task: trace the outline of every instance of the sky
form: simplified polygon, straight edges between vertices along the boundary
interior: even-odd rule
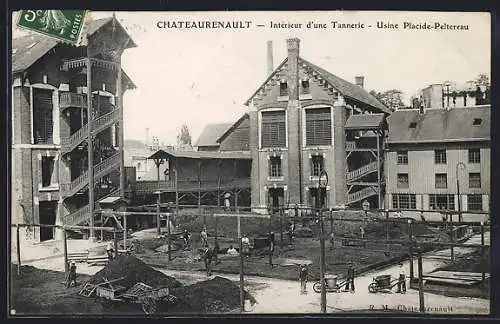
[[[451,80],[462,84],[482,73],[490,74],[491,37],[490,17],[487,13],[400,12],[351,11],[277,12],[116,12],[117,17],[138,46],[125,51],[122,57],[123,68],[138,87],[134,90],[128,90],[124,96],[125,139],[145,140],[147,127],[151,136],[157,136],[166,144],[174,144],[183,122],[188,125],[194,144],[207,123],[230,123],[235,121],[249,109],[243,104],[266,79],[266,41],[273,41],[274,68],[286,58],[286,39],[296,37],[300,39],[300,56],[309,61],[348,81],[354,82],[355,75],[364,75],[366,89],[380,92],[392,89],[402,89],[405,104],[409,105],[409,98],[420,89],[432,84]],[[163,29],[157,28],[157,21],[176,21],[239,20],[252,22],[252,27],[244,30],[227,30]],[[468,31],[446,30],[405,30],[401,28],[404,22],[418,23],[465,24],[470,27]],[[330,21],[346,23],[365,23],[365,29],[333,29]],[[300,29],[270,29],[271,22],[303,23]],[[375,29],[377,22],[398,23],[399,29]],[[326,29],[306,29],[308,21],[328,24]],[[91,12],[91,20],[111,16],[112,12]],[[14,28],[14,38],[23,33]],[[261,23],[266,27],[255,27]]]

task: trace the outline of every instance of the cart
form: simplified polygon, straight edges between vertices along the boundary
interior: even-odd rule
[[[325,288],[326,292],[341,292],[343,287],[345,287],[345,286],[347,282],[346,280],[340,282],[336,281],[338,280],[338,276],[332,275],[334,276],[326,276],[325,279]],[[313,284],[313,290],[317,293],[321,293],[321,283],[322,282],[318,281]]]
[[[122,303],[137,304],[141,305],[142,311],[147,315],[156,314],[159,304],[166,305],[172,305],[177,302],[177,298],[169,293],[169,288],[166,287],[154,288],[141,282],[135,284],[134,286],[127,290],[118,284],[122,277],[117,280],[105,281],[103,285],[98,285],[95,290],[96,296],[103,298],[102,303],[103,307],[109,308],[118,303]]]
[[[368,289],[370,293],[384,292],[391,292],[393,287],[397,285],[399,281],[398,279],[391,279],[391,275],[382,275],[373,278],[373,282],[368,286]]]

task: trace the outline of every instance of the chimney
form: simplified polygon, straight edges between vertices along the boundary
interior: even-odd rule
[[[146,128],[145,131],[145,145],[148,146],[149,146],[149,128]]]
[[[274,69],[273,64],[273,45],[272,41],[267,41],[267,76],[270,76],[272,73]]]
[[[287,39],[288,61],[288,88],[289,100],[299,100],[298,83],[299,78],[298,75],[298,64],[299,50],[300,40],[297,38]]]
[[[362,87],[360,88],[364,88],[364,76],[356,76],[355,79],[355,83],[356,85]]]

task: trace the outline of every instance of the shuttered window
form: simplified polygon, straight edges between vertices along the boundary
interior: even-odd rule
[[[270,111],[268,112],[262,112],[262,125],[261,130],[262,134],[261,139],[261,145],[263,148],[278,147],[286,147],[286,130],[285,115],[285,111]]]
[[[33,88],[33,126],[34,140],[35,144],[53,144],[53,115],[52,90]]]
[[[306,109],[306,146],[321,145],[331,145],[332,138],[332,134],[331,113],[330,108],[318,108],[314,109]]]

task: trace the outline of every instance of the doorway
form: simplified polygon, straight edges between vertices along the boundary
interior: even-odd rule
[[[276,212],[278,208],[283,206],[284,204],[284,189],[282,188],[270,188],[268,191],[268,202],[271,207],[273,207],[273,212]]]
[[[56,215],[57,201],[41,201],[39,205],[39,214],[40,224],[51,225],[55,225]],[[47,227],[40,227],[40,242],[54,239],[54,235],[55,229]]]
[[[312,187],[313,188],[309,188],[309,202],[310,206],[314,209],[325,208],[327,199],[326,194],[327,196],[326,188],[322,188]],[[321,198],[319,194],[321,189]]]

